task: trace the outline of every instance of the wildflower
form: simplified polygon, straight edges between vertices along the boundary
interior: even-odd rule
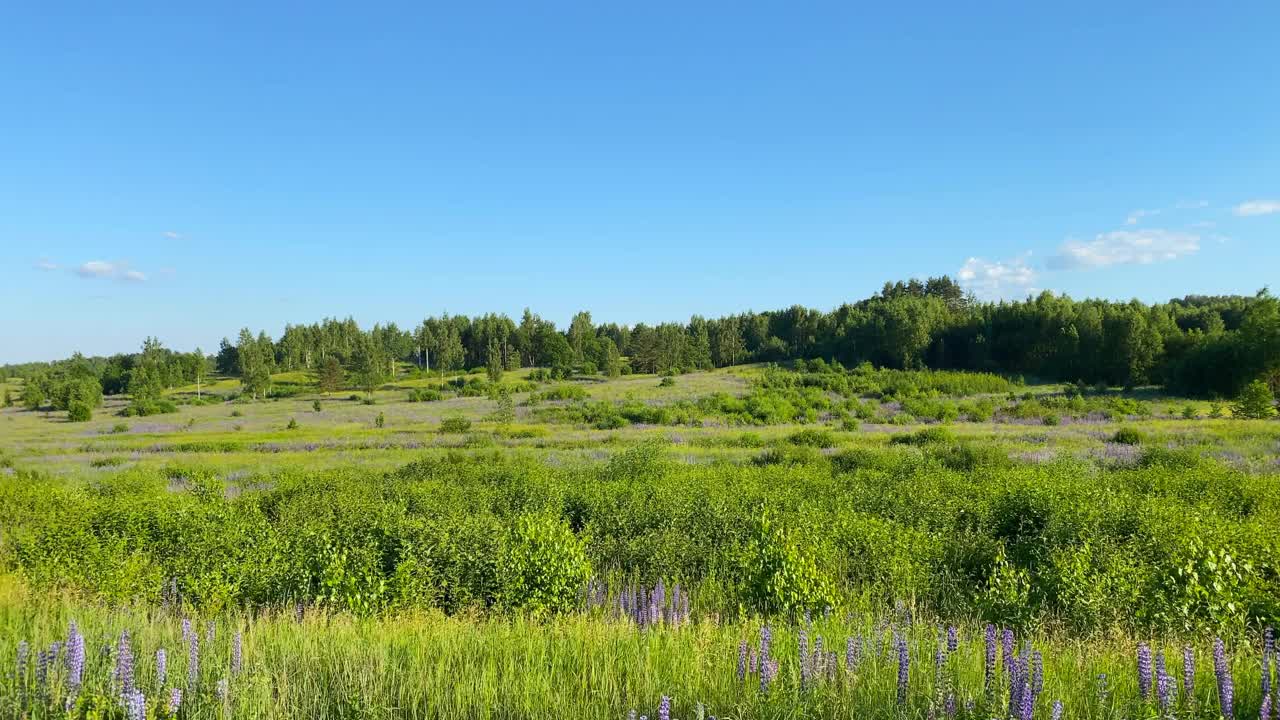
[[[1019,708],[1019,720],[1032,720],[1034,707],[1034,697],[1030,685],[1024,681],[1019,699],[1020,703]]]
[[[748,650],[747,642],[744,640],[740,642],[738,653],[737,675],[740,682],[744,680],[747,672]]]
[[[810,667],[808,647],[808,638],[807,633],[804,629],[800,629],[798,636],[798,652],[801,689],[806,689],[809,684],[809,677]]]
[[[1175,692],[1173,685],[1173,680],[1166,670],[1163,653],[1157,655],[1156,672],[1156,693],[1159,704],[1162,711],[1167,714],[1171,708]]]
[[[1006,673],[1011,670],[1014,653],[1014,634],[1012,630],[1008,629],[1004,629],[1002,633],[1002,666]]]
[[[20,682],[25,678],[30,649],[29,643],[25,640],[19,642],[16,653],[17,676]]]
[[[1271,720],[1272,698],[1270,694],[1265,694],[1263,698],[1260,710],[1260,720]]]
[[[989,691],[991,687],[995,672],[996,652],[996,630],[994,625],[988,624],[986,628],[985,641],[984,688]]]
[[[767,624],[762,627],[760,637],[760,657],[762,664],[770,658],[770,650],[772,635],[771,629]]]
[[[141,691],[134,689],[129,692],[126,697],[127,712],[129,720],[146,720],[146,708],[145,697]]]
[[[1038,697],[1043,690],[1043,659],[1042,655],[1039,651],[1035,651],[1032,655],[1033,668],[1032,669],[1032,690],[1033,696]]]
[[[1233,681],[1226,657],[1224,643],[1221,638],[1215,638],[1213,652],[1215,673],[1218,685],[1220,709],[1223,717],[1231,720],[1234,716],[1234,692]]]
[[[776,676],[778,669],[778,664],[776,660],[768,659],[770,660],[762,660],[761,667],[761,673],[760,690],[762,694],[767,694],[771,683]]]
[[[948,653],[955,653],[958,649],[958,629],[954,626],[949,626],[947,630],[947,636],[946,645]]]
[[[753,647],[750,651],[748,672],[753,675],[758,672],[759,664],[759,660],[757,650]]]
[[[72,701],[78,693],[82,683],[86,657],[85,650],[85,639],[79,632],[77,627],[73,620],[69,629],[66,654],[64,660],[67,672],[65,678],[68,697],[68,701]]]
[[[849,636],[846,641],[846,645],[845,662],[847,670],[852,671],[857,663],[860,652],[861,637],[857,637]]]
[[[907,642],[900,639],[898,649],[898,685],[897,700],[899,705],[905,705],[908,686],[909,674],[909,666],[910,660]]]
[[[205,640],[207,644],[212,644],[215,638],[216,625],[214,620],[208,620],[206,626]]]
[[[661,700],[658,712],[658,720],[670,720],[671,706],[671,701],[670,697],[664,695]]]
[[[954,718],[957,713],[956,698],[954,692],[948,692],[944,701],[944,715],[948,718]]]
[[[1193,649],[1190,645],[1185,645],[1183,649],[1183,693],[1185,698],[1189,701],[1192,697],[1194,693],[1195,675],[1195,657]]]
[[[162,688],[165,684],[167,676],[167,655],[165,650],[162,648],[156,651],[155,659],[156,663],[156,684],[157,688]]]
[[[183,697],[183,690],[179,688],[172,688],[167,706],[167,715],[174,716],[181,705]]]
[[[199,679],[199,639],[193,632],[188,639],[188,683],[189,687],[195,687]]]
[[[242,669],[242,633],[238,631],[233,638],[231,669],[232,675],[239,675]]]
[[[225,703],[227,701],[229,694],[229,683],[226,678],[222,678],[216,683],[215,690],[215,694],[219,702]]]
[[[1051,716],[1052,720],[1061,720],[1064,708],[1062,700],[1056,700],[1053,706]]]
[[[1144,701],[1150,700],[1152,691],[1152,657],[1150,647],[1145,643],[1139,643],[1137,651],[1137,665],[1139,692]]]
[[[134,666],[128,631],[124,630],[121,634],[118,644],[116,659],[114,678],[120,693],[121,704],[127,704],[132,698],[134,687]]]

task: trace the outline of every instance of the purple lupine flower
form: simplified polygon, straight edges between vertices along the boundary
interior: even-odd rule
[[[1107,673],[1100,673],[1097,677],[1096,685],[1099,704],[1106,704],[1110,694],[1109,679]]]
[[[1052,709],[1051,720],[1061,720],[1064,708],[1062,700],[1056,700]]]
[[[156,651],[155,659],[156,663],[156,684],[157,688],[163,688],[166,682],[167,674],[167,652],[162,648]]]
[[[1183,652],[1183,693],[1185,698],[1189,701],[1193,697],[1195,681],[1195,657],[1193,648],[1189,645],[1184,645]]]
[[[146,708],[145,697],[141,691],[134,689],[129,692],[126,699],[127,708],[127,712],[129,720],[146,720]]]
[[[181,705],[183,697],[183,690],[179,688],[171,688],[167,707],[167,715],[174,716]]]
[[[958,630],[956,626],[953,625],[948,627],[946,645],[948,653],[955,653],[958,649]]]
[[[53,661],[56,652],[38,651],[36,659],[36,685],[38,694],[42,697],[45,695],[48,676],[49,666]]]
[[[808,687],[810,667],[808,647],[808,639],[807,632],[802,628],[798,634],[798,652],[800,679],[800,685],[802,690]]]
[[[897,700],[899,705],[905,705],[909,678],[909,668],[910,660],[908,646],[905,639],[900,639],[898,647],[898,683]]]
[[[118,644],[114,675],[114,679],[119,691],[122,704],[127,704],[132,698],[134,687],[134,667],[133,658],[128,631],[124,630],[121,634]]]
[[[753,675],[758,672],[759,662],[758,654],[756,648],[751,648],[749,656],[749,663],[748,672]]]
[[[944,700],[944,713],[945,717],[950,718],[956,717],[957,712],[956,697],[954,692],[948,692]]]
[[[744,681],[747,673],[748,653],[748,646],[746,640],[741,640],[738,651],[737,675],[739,682]]]
[[[860,649],[860,637],[849,636],[846,641],[846,647],[845,660],[846,670],[852,671],[857,663]]]
[[[671,701],[670,697],[663,695],[661,699],[658,711],[658,720],[670,720],[671,706]]]
[[[1014,644],[1015,640],[1013,631],[1007,628],[1002,631],[1002,666],[1006,673],[1012,669],[1012,664],[1014,653]]]
[[[1148,701],[1151,699],[1152,687],[1152,656],[1150,647],[1145,643],[1139,643],[1137,650],[1137,668],[1139,691],[1141,696],[1144,701]]]
[[[1264,630],[1263,639],[1263,645],[1261,659],[1261,693],[1264,697],[1269,695],[1271,691],[1271,669],[1274,647],[1274,641],[1272,627],[1268,627]]]
[[[761,628],[760,637],[760,657],[762,664],[770,659],[770,654],[772,634],[771,628],[766,624]]]
[[[1269,693],[1263,696],[1263,697],[1260,709],[1260,720],[1271,720],[1272,697]]]
[[[1008,680],[1009,684],[1008,717],[1016,719],[1021,718],[1021,712],[1024,690],[1026,684],[1021,661],[1018,657],[1014,655],[1009,664]]]
[[[1226,658],[1224,641],[1220,638],[1215,638],[1213,652],[1215,673],[1218,686],[1221,715],[1228,720],[1234,719],[1234,691],[1232,675]]]
[[[834,651],[830,651],[827,655],[826,669],[828,677],[831,679],[835,679],[839,666],[838,654]]]
[[[1033,698],[1039,696],[1043,690],[1044,679],[1043,662],[1043,655],[1038,651],[1032,652],[1032,662],[1031,683]]]
[[[1019,720],[1032,720],[1034,709],[1034,697],[1030,685],[1024,681],[1019,699]]]
[[[206,643],[211,645],[214,642],[216,630],[216,622],[210,619],[206,624],[206,630],[205,637]]]
[[[1176,691],[1173,685],[1173,679],[1168,673],[1165,665],[1163,653],[1157,654],[1156,671],[1156,693],[1159,704],[1162,711],[1167,714],[1172,705],[1174,697]]]
[[[984,689],[989,690],[991,689],[996,667],[996,628],[991,624],[986,625],[985,642]]]
[[[229,681],[225,678],[218,680],[215,687],[215,695],[219,702],[224,703],[228,700],[229,694]]]
[[[199,678],[199,639],[197,635],[193,633],[188,638],[188,685],[193,688],[197,685]]]
[[[19,683],[23,681],[26,675],[26,668],[28,661],[30,650],[30,645],[25,639],[18,643],[16,654],[16,665],[17,669],[16,673]]]
[[[776,676],[778,671],[778,664],[776,660],[768,659],[761,659],[760,692],[763,694],[767,694],[771,683]]]
[[[814,651],[811,657],[811,670],[810,674],[811,678],[821,679],[825,674],[825,668],[826,654],[823,647],[822,636],[815,636]]]
[[[231,674],[236,675],[240,674],[242,667],[242,646],[243,642],[242,633],[237,631],[233,639],[231,666]]]
[[[64,660],[67,671],[65,681],[67,688],[68,700],[71,701],[78,693],[82,683],[86,657],[85,642],[84,636],[80,634],[76,625],[73,620],[70,627],[67,643],[67,650]]]

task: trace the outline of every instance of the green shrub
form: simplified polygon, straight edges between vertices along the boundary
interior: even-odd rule
[[[519,516],[504,545],[499,570],[500,584],[499,601],[504,607],[521,608],[535,612],[564,612],[576,608],[580,593],[591,576],[591,566],[582,543],[563,519],[549,514],[538,513]]]
[[[830,448],[836,446],[836,439],[830,432],[814,429],[806,429],[795,432],[787,437],[788,442],[795,445],[819,448]]]
[[[909,434],[897,435],[890,438],[890,444],[897,445],[904,445],[923,446],[942,443],[953,443],[955,439],[954,435],[944,427],[927,427]]]
[[[673,377],[669,376],[663,376],[659,382],[659,386],[664,388],[668,387],[672,387],[675,385],[675,381]]]
[[[128,424],[121,422],[117,422],[107,431],[111,434],[119,434],[126,433],[130,430]]]
[[[320,400],[317,399],[313,401],[312,406],[314,412],[318,413],[322,411],[322,406]]]
[[[92,419],[92,409],[86,402],[72,402],[68,409],[68,420],[71,422],[86,422]]]
[[[431,388],[416,388],[409,391],[407,398],[407,402],[431,402],[443,400],[443,394],[438,390]]]
[[[1128,445],[1138,445],[1142,443],[1144,438],[1141,432],[1134,428],[1124,427],[1117,430],[1111,439],[1111,442]]]
[[[296,430],[299,426],[295,418],[291,418],[289,422],[286,426],[286,429],[291,430]]]
[[[157,400],[136,400],[132,402],[121,411],[121,415],[128,417],[137,417],[154,415],[172,413],[177,411],[177,407],[172,401],[162,398]]]
[[[451,416],[445,418],[441,421],[439,431],[445,434],[460,434],[469,432],[471,425],[471,421],[465,417],[459,416]]]

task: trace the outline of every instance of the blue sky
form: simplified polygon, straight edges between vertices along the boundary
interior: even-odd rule
[[[634,323],[802,304],[826,309],[873,293],[887,280],[951,273],[982,297],[1018,298],[1042,288],[1082,296],[1160,300],[1189,293],[1250,293],[1272,282],[1280,265],[1280,2],[1233,3],[786,3],[630,3],[182,4],[19,3],[5,10],[0,27],[0,301],[6,311],[0,362],[132,350],[150,333],[177,349],[209,349],[245,324],[277,334],[286,322],[310,322],[329,315],[413,325],[426,314],[534,310],[563,324],[579,308],[600,319]]]

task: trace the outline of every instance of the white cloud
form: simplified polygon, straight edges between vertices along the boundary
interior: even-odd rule
[[[35,264],[35,268],[44,271],[54,271],[60,268],[58,264],[46,259],[41,259]]]
[[[112,279],[130,282],[145,282],[148,278],[143,272],[131,269],[124,263],[95,260],[91,260],[82,264],[75,270],[76,274],[85,279]]]
[[[1097,235],[1092,241],[1068,240],[1060,247],[1057,255],[1050,259],[1049,266],[1056,269],[1071,269],[1096,268],[1127,264],[1149,264],[1173,260],[1197,252],[1200,247],[1200,236],[1190,233],[1160,229],[1145,229],[1141,230],[1119,230]]]
[[[116,274],[117,270],[116,264],[105,261],[94,260],[83,263],[76,271],[82,278],[99,278],[110,277]]]
[[[175,231],[166,231],[161,234],[168,239],[175,240],[182,239],[183,235]]]
[[[1254,200],[1241,203],[1232,210],[1234,214],[1241,217],[1266,215],[1280,212],[1280,200]]]
[[[1027,264],[1025,256],[1005,261],[989,261],[983,258],[969,257],[957,273],[958,282],[964,287],[982,299],[996,299],[1008,297],[1021,297],[1038,292],[1034,286],[1038,273]]]
[[[1158,209],[1155,210],[1139,209],[1130,213],[1126,219],[1125,224],[1130,226],[1137,225],[1143,218],[1160,214],[1162,211]]]

